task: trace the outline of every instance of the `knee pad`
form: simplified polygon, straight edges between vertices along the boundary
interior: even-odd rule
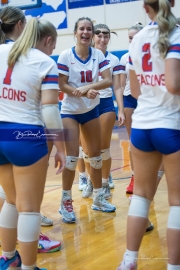
[[[79,146],[79,158],[83,159],[83,153],[82,146]]]
[[[111,148],[106,148],[108,149],[102,149],[101,152],[102,160],[107,160],[111,158],[110,149]]]
[[[68,170],[73,171],[75,171],[78,161],[78,157],[70,156],[66,156],[66,166],[65,166]]]
[[[171,205],[169,214],[168,219],[168,223],[167,227],[170,229],[176,229],[180,230],[180,206],[172,206]]]
[[[150,205],[151,203],[151,201],[143,197],[137,196],[138,195],[133,195],[132,198],[128,213],[129,216],[135,216],[139,217],[148,218]]]
[[[18,212],[15,205],[10,204],[5,201],[1,211],[0,225],[1,227],[6,228],[12,229],[17,228],[18,216]]]
[[[18,240],[22,242],[33,242],[38,240],[39,238],[41,222],[41,217],[40,213],[30,212],[21,212],[19,213],[18,226]]]
[[[84,162],[85,162],[89,163],[90,161],[89,160],[89,156],[88,155],[84,153],[84,150],[83,152],[83,156]]]
[[[0,198],[4,200],[6,200],[6,196],[4,191],[1,185],[0,187]]]
[[[95,169],[101,169],[102,165],[102,157],[100,156],[96,157],[89,158],[90,166],[94,168]]]

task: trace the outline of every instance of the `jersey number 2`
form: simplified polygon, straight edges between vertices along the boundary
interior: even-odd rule
[[[142,68],[144,72],[152,71],[152,62],[148,61],[151,59],[150,47],[150,43],[147,43],[143,45],[142,49],[143,53],[144,51],[145,53],[142,59]]]
[[[6,74],[6,75],[3,81],[4,84],[9,85],[11,84],[11,77],[13,69],[9,68],[8,67]]]
[[[81,76],[81,83],[90,82],[92,82],[92,72],[93,71],[89,70],[85,72],[83,71],[80,72]]]

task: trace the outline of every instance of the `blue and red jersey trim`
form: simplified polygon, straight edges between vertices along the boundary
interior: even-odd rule
[[[127,68],[123,65],[120,65],[120,70],[125,71],[126,69]]]
[[[43,79],[42,84],[58,84],[58,76],[56,75],[48,75]]]
[[[169,48],[168,53],[174,52],[179,53],[180,53],[180,44],[173,44],[175,45],[171,45]]]
[[[103,68],[105,66],[109,65],[109,61],[107,60],[105,60],[99,64],[99,69]]]
[[[121,70],[121,65],[118,65],[114,67],[113,70],[113,71],[117,71]]]
[[[129,64],[132,65],[133,65],[131,57],[129,55]]]
[[[58,69],[61,70],[68,72],[69,72],[69,70],[68,66],[58,63],[57,66],[58,64]]]

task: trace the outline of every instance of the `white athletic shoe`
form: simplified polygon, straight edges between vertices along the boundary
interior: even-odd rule
[[[85,186],[82,192],[82,196],[83,198],[87,198],[91,197],[91,196],[93,193],[93,187],[92,182],[88,179],[87,185]]]
[[[116,207],[104,199],[104,194],[102,194],[104,193],[100,194],[96,197],[93,199],[93,203],[91,207],[94,210],[105,212],[114,212],[116,209]]]
[[[76,221],[76,216],[73,210],[73,206],[72,204],[73,200],[71,199],[67,199],[62,201],[61,200],[61,204],[60,207],[59,212],[62,216],[62,218],[63,222],[68,223],[75,223]]]
[[[45,216],[41,214],[41,226],[52,226],[53,225],[53,221]]]
[[[111,197],[110,188],[109,183],[102,183],[102,187],[105,200],[106,199],[112,198]]]

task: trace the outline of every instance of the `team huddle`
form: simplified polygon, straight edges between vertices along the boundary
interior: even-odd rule
[[[55,157],[56,174],[62,173],[62,195],[59,210],[63,222],[71,224],[76,222],[76,214],[73,209],[72,188],[77,166],[79,167],[80,177],[79,188],[82,192],[82,197],[87,198],[93,195],[91,210],[109,213],[116,211],[116,206],[107,201],[111,197],[110,188],[115,188],[110,174],[111,164],[110,143],[116,116],[112,95],[113,88],[118,107],[117,119],[119,127],[125,124],[131,144],[129,150],[132,173],[132,178],[125,192],[132,194],[127,221],[127,249],[117,270],[138,270],[138,253],[145,231],[154,229],[148,218],[150,205],[154,197],[159,182],[164,173],[167,181],[170,210],[167,224],[168,270],[180,270],[180,252],[179,248],[180,236],[180,168],[179,164],[180,156],[180,29],[177,19],[171,10],[176,0],[144,0],[144,8],[152,23],[144,27],[139,23],[132,26],[128,32],[130,45],[129,52],[119,59],[106,50],[112,33],[107,25],[103,24],[94,25],[90,18],[86,17],[79,18],[74,25],[75,46],[60,53],[57,64],[50,57],[56,45],[57,33],[52,23],[38,18],[32,18],[27,23],[23,12],[15,7],[5,7],[0,12],[0,57],[1,61],[0,78],[0,185],[0,233],[2,252],[0,259],[0,269],[45,270],[36,266],[37,252],[42,252],[44,242],[53,243],[51,247],[44,249],[44,253],[60,249],[60,242],[51,241],[40,233],[40,227],[45,217],[40,212],[48,166],[48,160],[53,145],[56,150]],[[15,129],[24,134],[29,129],[32,134],[46,134],[48,139],[28,136],[18,142],[14,134]],[[59,90],[65,94],[59,112]],[[20,254],[15,248],[18,239]],[[88,180],[84,175],[85,167],[88,173]]]

